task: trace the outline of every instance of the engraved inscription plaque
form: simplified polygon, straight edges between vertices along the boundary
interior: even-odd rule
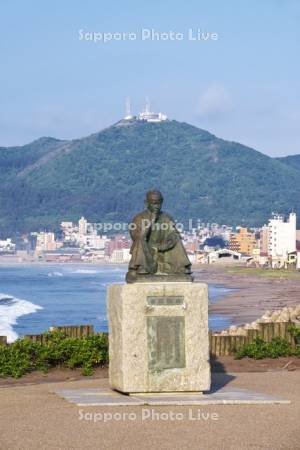
[[[182,368],[186,367],[185,356],[185,318],[182,316],[152,316],[147,318],[147,328],[148,350],[148,367],[150,372],[160,371],[173,368]]]
[[[182,296],[148,296],[147,299],[147,304],[153,306],[163,306],[182,305],[183,303],[184,297]]]

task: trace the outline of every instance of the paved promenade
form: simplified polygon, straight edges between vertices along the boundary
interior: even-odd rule
[[[258,392],[291,400],[290,404],[219,405],[153,406],[138,405],[120,406],[77,406],[52,392],[56,390],[108,388],[107,378],[23,386],[0,387],[0,450],[22,449],[26,450],[81,449],[119,450],[152,449],[167,450],[176,449],[214,450],[273,449],[295,450],[299,448],[299,426],[300,408],[299,371],[277,371],[275,372],[223,374],[214,374],[215,381],[233,388],[248,389]]]

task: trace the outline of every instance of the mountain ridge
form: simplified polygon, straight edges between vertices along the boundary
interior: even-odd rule
[[[236,225],[262,225],[273,211],[287,212],[293,208],[300,214],[299,196],[300,192],[300,155],[280,158],[273,158],[237,142],[223,140],[206,131],[184,122],[170,121],[155,123],[136,122],[128,124],[121,121],[101,131],[79,139],[61,140],[49,137],[40,138],[25,146],[0,148],[0,174],[2,182],[0,188],[0,233],[31,231],[38,229],[57,229],[61,220],[77,220],[83,214],[92,222],[113,221],[129,221],[133,214],[143,207],[143,196],[149,188],[160,188],[166,200],[166,209],[180,221],[185,221],[190,218]]]

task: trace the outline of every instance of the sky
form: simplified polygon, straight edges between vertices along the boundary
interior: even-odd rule
[[[271,156],[281,156],[300,153],[300,0],[190,0],[186,2],[175,0],[130,1],[74,0],[0,0],[0,146],[23,145],[43,136],[70,139],[86,136],[113,124],[125,115],[125,97],[130,97],[133,114],[144,109],[145,97],[149,98],[152,110],[166,113],[170,119],[187,122],[225,139],[240,142]],[[104,32],[108,40],[104,42]],[[198,29],[200,38],[196,39]]]

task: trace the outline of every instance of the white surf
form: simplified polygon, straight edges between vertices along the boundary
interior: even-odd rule
[[[7,294],[0,293],[0,336],[7,336],[7,342],[9,343],[13,342],[18,338],[18,334],[14,331],[13,326],[17,324],[18,318],[24,315],[34,313],[43,308],[40,306],[23,299],[20,299]]]

